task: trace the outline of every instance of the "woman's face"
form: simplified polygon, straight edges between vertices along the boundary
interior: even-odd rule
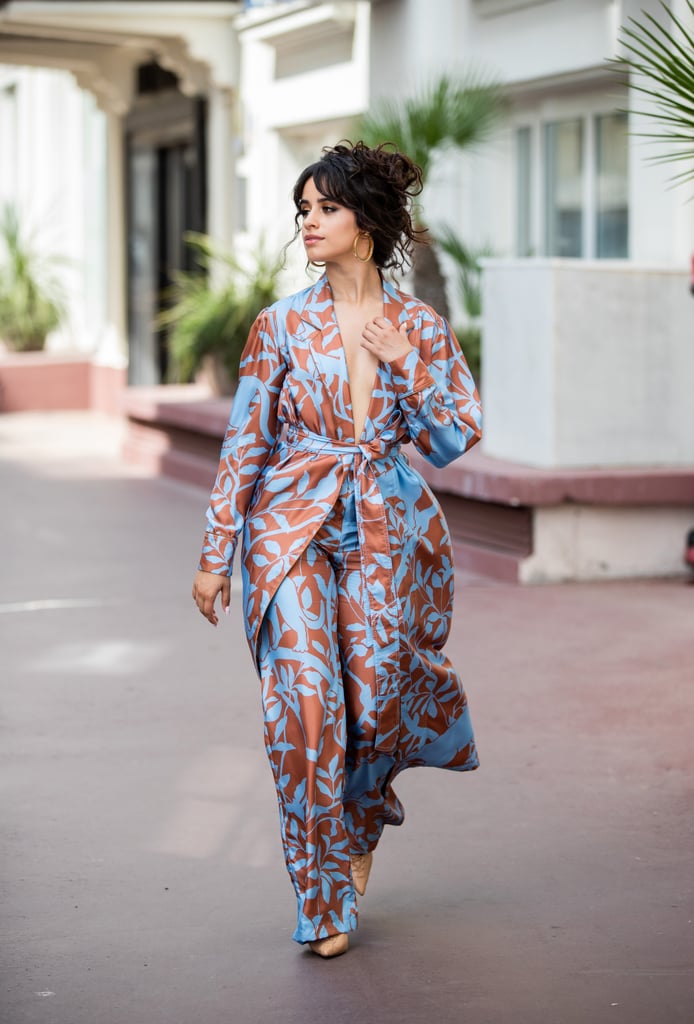
[[[360,231],[353,211],[321,195],[316,188],[313,178],[309,178],[304,188],[300,205],[301,234],[309,261],[325,263],[336,262],[348,257],[353,260],[353,246],[355,238]]]

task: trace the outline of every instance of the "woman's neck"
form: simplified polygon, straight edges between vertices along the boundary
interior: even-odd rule
[[[370,261],[364,264],[354,261],[354,265],[346,266],[340,263],[329,263],[326,267],[326,275],[332,291],[334,301],[357,305],[376,299],[380,300],[382,295],[382,282],[380,274],[375,264]]]

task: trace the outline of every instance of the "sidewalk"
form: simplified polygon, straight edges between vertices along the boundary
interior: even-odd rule
[[[694,587],[677,581],[522,588],[464,579],[457,593],[455,628],[448,649],[466,680],[483,765],[472,775],[412,770],[397,781],[409,821],[385,834],[361,908],[361,927],[346,958],[324,963],[291,942],[295,900],[282,860],[274,790],[263,748],[259,698],[234,591],[231,618],[214,631],[195,610],[189,594],[208,498],[203,491],[146,476],[118,462],[118,429],[91,414],[19,414],[0,417],[1,554],[3,861],[7,883],[2,896],[2,1024],[614,1024],[692,1024],[694,1012]]]

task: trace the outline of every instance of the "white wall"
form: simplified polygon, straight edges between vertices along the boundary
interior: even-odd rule
[[[492,14],[499,6],[487,0],[466,0],[461,6],[466,12],[463,28],[464,56],[491,70],[504,82],[517,83],[573,73],[602,65],[606,56],[612,52],[614,43],[613,0],[547,0]],[[491,12],[484,17],[485,9]]]
[[[411,93],[434,72],[469,65],[491,72],[500,80],[509,84],[525,82],[601,66],[614,47],[614,5],[612,0],[540,0],[520,6],[500,5],[491,0],[401,0],[397,3],[374,3],[372,14],[372,35],[371,72],[373,97]]]
[[[331,4],[287,14],[278,9],[270,16],[262,10],[237,21],[241,53],[240,111],[243,151],[237,162],[237,173],[245,179],[247,191],[247,229],[239,241],[244,247],[253,246],[262,233],[270,250],[279,250],[294,235],[294,210],[291,195],[293,185],[302,168],[320,157],[321,148],[352,134],[354,119],[367,107],[370,4],[360,0],[353,3]],[[350,59],[328,66],[276,77],[276,56],[279,51],[292,52],[299,42],[304,50],[329,44],[335,33],[352,32],[353,42]],[[282,289],[290,291],[308,284],[303,247],[295,245],[290,248]]]
[[[384,97],[400,97],[414,93],[435,74],[452,67],[465,59],[466,43],[462,34],[468,0],[399,0],[399,2],[373,3],[371,14],[370,93],[371,101]]]

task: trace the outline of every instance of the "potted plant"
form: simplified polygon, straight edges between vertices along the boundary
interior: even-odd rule
[[[0,337],[12,351],[37,351],[43,349],[48,334],[63,324],[66,314],[66,307],[63,290],[54,272],[58,259],[39,255],[34,246],[32,238],[22,231],[18,213],[14,206],[6,204],[0,214],[0,245],[3,250],[0,254]]]
[[[250,329],[258,313],[277,299],[277,281],[281,266],[279,259],[269,259],[262,245],[253,253],[251,266],[247,269],[208,236],[191,232],[184,237],[194,252],[196,267],[190,271],[179,271],[174,274],[174,284],[166,294],[170,305],[159,316],[157,322],[160,329],[166,330],[172,361],[172,381],[189,382],[205,368],[210,386],[218,393],[231,393],[238,376],[240,358]]]

